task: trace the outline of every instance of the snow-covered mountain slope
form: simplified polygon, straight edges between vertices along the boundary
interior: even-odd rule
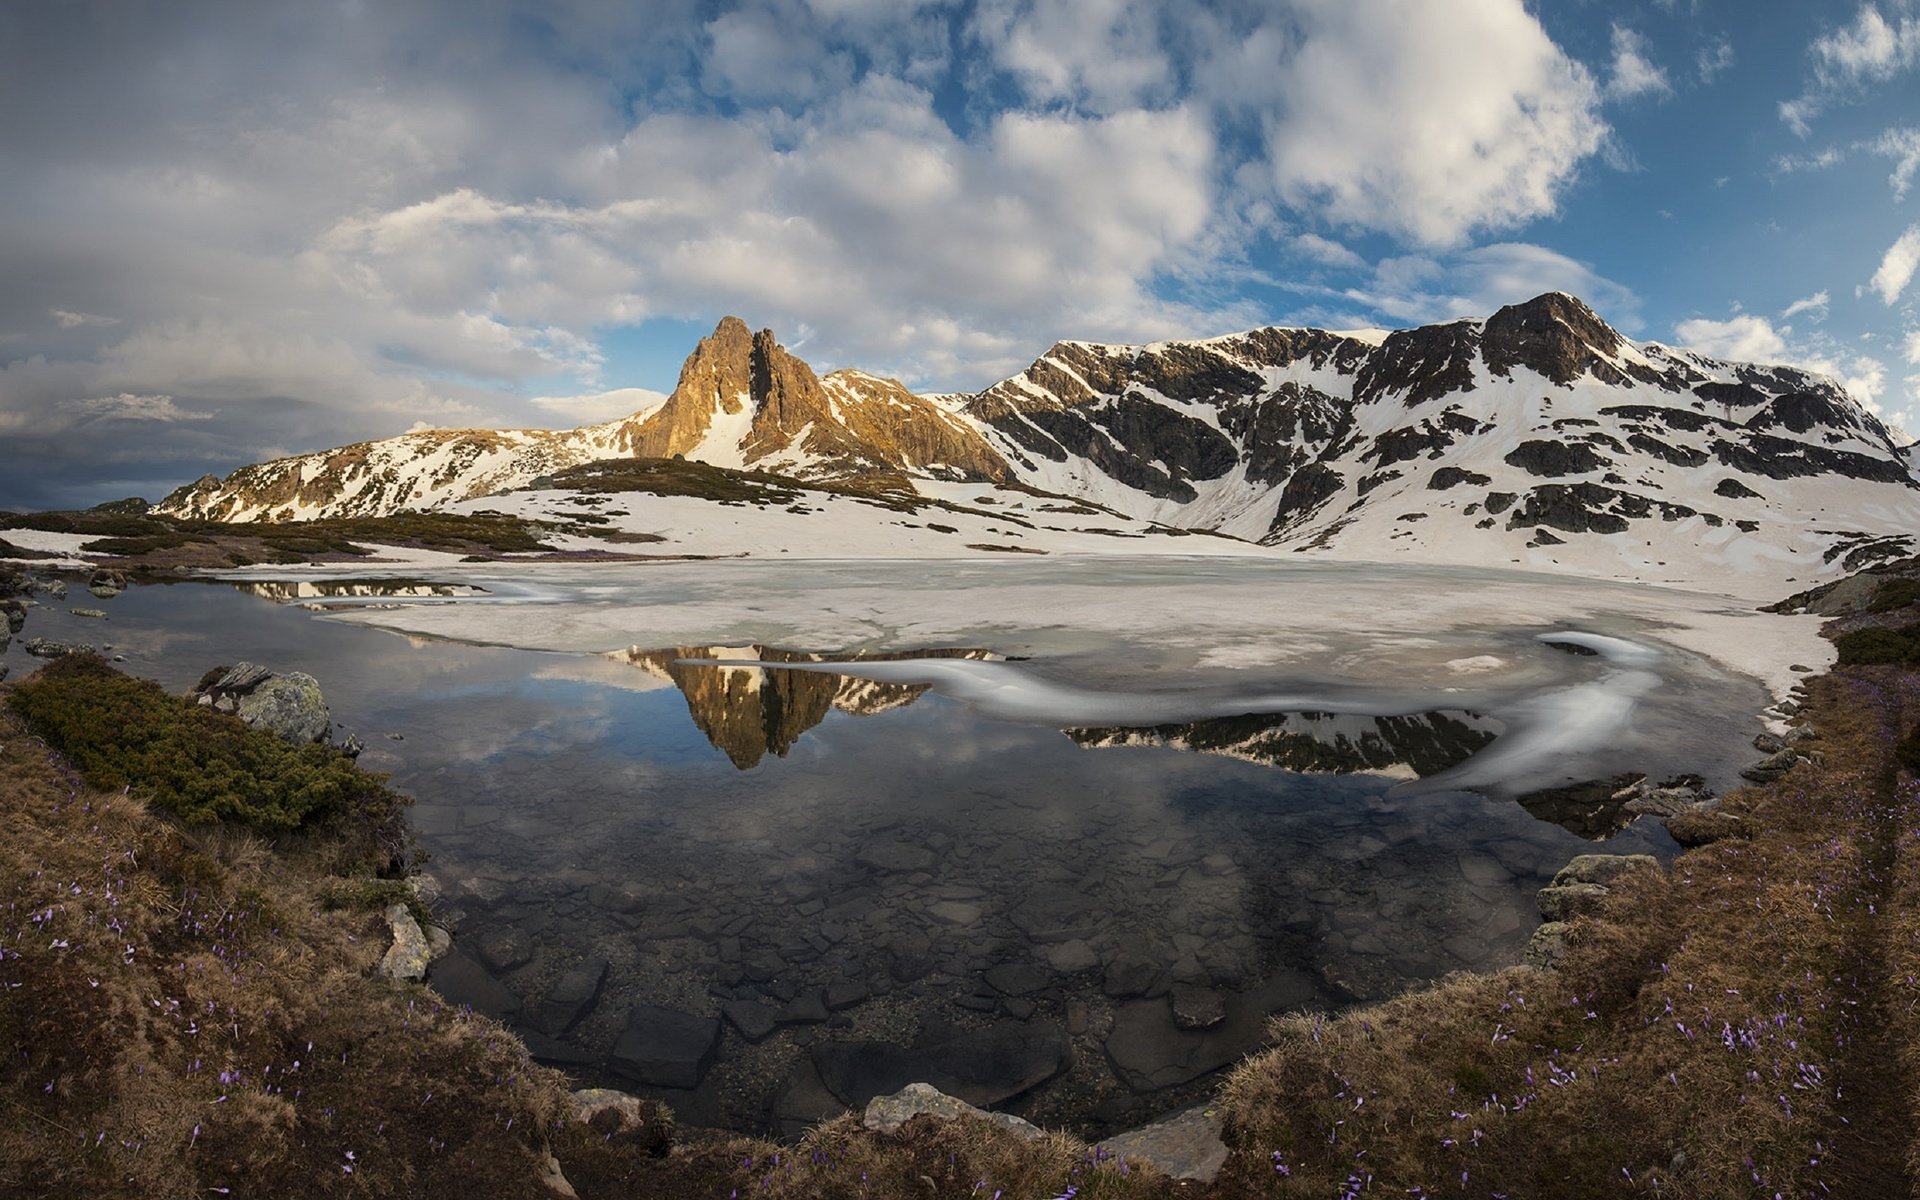
[[[1793,368],[1730,363],[1620,336],[1576,298],[1550,293],[1488,317],[1394,332],[1267,328],[1211,339],[1122,346],[1063,341],[1018,375],[971,396],[915,396],[896,382],[849,370],[818,377],[773,338],[729,317],[689,357],[673,394],[657,408],[577,431],[432,431],[277,461],[187,485],[164,500],[159,510],[188,518],[285,520],[441,507],[537,510],[568,502],[538,486],[570,466],[622,457],[668,457],[952,499],[950,489],[994,485],[1073,498],[1126,517],[1134,532],[1159,525],[1220,532],[1288,554],[1538,567],[1617,577],[1695,582],[1726,574],[1802,580],[1910,549],[1920,524],[1920,489],[1910,455],[1834,381]],[[648,495],[630,505],[635,520],[725,534],[726,522],[676,511],[697,499]],[[814,544],[817,521],[786,522],[766,513],[752,523],[810,528],[798,539],[756,528],[761,544]],[[843,532],[858,541],[875,532],[857,520]]]
[[[1803,577],[1909,547],[1920,522],[1920,494],[1907,458],[1886,429],[1830,380],[1792,368],[1728,363],[1620,336],[1575,298],[1551,293],[1488,318],[1376,335],[1268,329],[1211,340],[1135,346],[1059,343],[1023,374],[988,389],[965,406],[1025,482],[1167,523],[1207,527],[1298,552],[1438,562],[1512,563],[1634,578],[1697,579],[1726,570]]]
[[[907,477],[997,480],[1010,478],[1008,466],[969,423],[946,408],[914,395],[896,381],[856,371],[837,371],[822,379],[778,344],[769,330],[754,334],[738,318],[728,317],[688,357],[674,391],[658,406],[603,424],[571,430],[428,431],[240,468],[224,480],[209,475],[171,493],[156,508],[169,516],[224,521],[281,521],[388,514],[399,510],[434,508],[519,487],[569,466],[625,457],[684,458],[725,467],[766,469],[806,479],[873,480],[905,487]]]

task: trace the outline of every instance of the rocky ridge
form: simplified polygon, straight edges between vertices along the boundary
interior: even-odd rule
[[[1796,368],[1725,362],[1620,335],[1578,299],[1553,292],[1476,319],[1390,332],[1267,328],[1222,337],[1134,346],[1060,342],[1021,373],[970,396],[918,397],[894,381],[844,369],[820,377],[772,336],[728,317],[693,352],[664,404],[615,422],[571,431],[432,431],[244,468],[222,481],[209,476],[167,496],[159,511],[185,518],[285,520],[473,504],[573,464],[627,456],[669,457],[903,490],[962,480],[1032,489],[1173,527],[1214,531],[1288,551],[1560,567],[1647,578],[1677,575],[1698,561],[1796,579],[1823,575],[1912,551],[1920,497],[1908,452],[1834,381]]]

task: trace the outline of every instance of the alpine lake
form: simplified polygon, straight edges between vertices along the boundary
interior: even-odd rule
[[[1100,677],[1093,651],[1025,662],[995,644],[846,651],[831,645],[648,645],[602,654],[544,652],[405,635],[327,616],[333,606],[460,603],[486,589],[452,581],[251,581],[137,585],[110,599],[40,600],[26,634],[107,647],[124,669],[184,693],[211,667],[249,661],[318,678],[338,728],[364,740],[360,762],[417,799],[410,814],[434,911],[456,936],[429,984],[517,1029],[536,1056],[577,1078],[667,1100],[683,1123],[786,1134],[917,1079],[1045,1125],[1100,1137],[1207,1097],[1224,1068],[1261,1044],[1270,1014],[1362,1004],[1451,973],[1513,965],[1539,920],[1534,893],[1578,853],[1676,853],[1659,822],[1564,796],[1418,784],[1498,745],[1506,727],[1470,702],[1382,716],[1234,708],[1247,678],[1226,691],[1197,675],[1189,720],[1146,709],[1134,724],[1008,715],[912,676],[917,661],[1063,680]],[[1722,697],[1729,741],[1751,735],[1755,688]],[[1571,681],[1593,676],[1596,659],[1544,649]],[[815,665],[838,652],[854,664],[888,664],[862,677]],[[38,665],[16,640],[5,658],[16,678]],[[1182,680],[1160,675],[1153,696],[1182,695]]]

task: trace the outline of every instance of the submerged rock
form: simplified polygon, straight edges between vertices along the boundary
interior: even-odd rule
[[[589,1012],[598,998],[610,965],[605,958],[589,957],[569,969],[549,990],[542,1002],[539,1014],[539,1026],[545,1032],[554,1036],[563,1036]]]
[[[643,1005],[631,1009],[626,1027],[614,1046],[607,1064],[612,1071],[646,1085],[690,1089],[698,1086],[713,1058],[721,1036],[718,1018],[699,1016],[659,1006]]]
[[[458,1007],[466,1007],[499,1020],[508,1020],[517,1015],[523,1006],[521,999],[492,976],[474,959],[457,946],[443,958],[431,964],[427,976],[429,984],[450,1003]]]
[[[43,638],[35,637],[26,640],[23,647],[29,655],[45,658],[53,658],[71,655],[96,653],[94,647],[88,645],[75,643],[65,643]]]
[[[967,1030],[934,1044],[910,1048],[879,1041],[827,1042],[815,1046],[813,1056],[825,1085],[845,1104],[859,1107],[875,1096],[895,1092],[913,1082],[927,1082],[950,1095],[980,1107],[999,1103],[1024,1093],[1065,1069],[1072,1049],[1064,1030],[1048,1022],[998,1021],[983,1028]]]

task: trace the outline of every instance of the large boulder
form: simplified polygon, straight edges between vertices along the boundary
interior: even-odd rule
[[[875,1097],[868,1102],[862,1117],[862,1125],[869,1131],[892,1134],[913,1117],[930,1116],[939,1120],[977,1120],[996,1125],[1027,1141],[1041,1138],[1042,1131],[1025,1120],[1009,1114],[988,1112],[946,1094],[926,1083],[915,1082],[892,1094]]]
[[[237,716],[254,727],[270,731],[295,745],[328,740],[332,726],[331,715],[320,686],[313,677],[302,672],[279,674],[263,666],[242,662],[196,689],[202,703]]]
[[[393,941],[378,968],[380,976],[394,982],[418,981],[424,978],[429,962],[433,956],[428,938],[405,904],[396,903],[387,908],[384,915],[392,931]]]

